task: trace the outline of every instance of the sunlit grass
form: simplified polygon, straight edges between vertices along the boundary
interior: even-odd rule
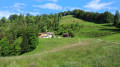
[[[66,45],[74,44],[78,42],[79,42],[79,40],[75,38],[63,38],[57,39],[59,38],[54,38],[52,39],[39,39],[39,44],[35,50],[31,52],[24,54],[25,55],[34,54],[46,51],[53,49],[53,48],[62,47]]]
[[[44,53],[44,51],[38,52],[36,54],[26,55],[21,56],[13,57],[0,58],[0,66],[3,67],[100,67],[98,66],[107,67],[119,67],[120,63],[119,64],[120,60],[120,57],[119,59],[120,53],[120,44],[116,44],[109,42],[101,41],[94,39],[81,39],[79,44],[78,42],[78,45],[70,47],[64,48],[66,49],[60,49],[66,46],[65,45],[62,47],[56,48],[52,48],[56,50],[54,53],[54,51],[50,51],[50,53],[48,49],[48,53]],[[53,47],[58,44],[55,44],[51,45]]]

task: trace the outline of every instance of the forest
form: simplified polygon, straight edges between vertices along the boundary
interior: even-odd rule
[[[74,17],[85,20],[85,21],[94,22],[98,24],[109,23],[111,23],[116,27],[120,28],[120,15],[118,11],[117,10],[115,15],[114,15],[107,11],[103,13],[100,13],[88,12],[81,10],[77,10],[77,9],[72,11],[68,11],[52,14],[45,14],[34,16],[29,14],[29,13],[26,15],[19,14],[21,15],[13,14],[15,15],[10,15],[9,18],[2,17],[0,20],[0,56],[16,56],[21,55],[25,53],[30,52],[34,50],[38,44],[38,36],[39,32],[46,32],[46,29],[53,32],[57,35],[62,35],[64,33],[70,33],[71,36],[74,37],[74,32],[79,30],[84,26],[76,23],[74,24],[72,24],[60,25],[59,21],[60,21],[62,16],[70,15],[74,15]]]

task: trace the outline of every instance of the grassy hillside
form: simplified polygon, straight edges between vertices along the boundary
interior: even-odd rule
[[[97,24],[93,22],[89,22],[79,19],[75,18],[71,15],[69,15],[61,18],[63,19],[60,21],[60,24],[68,24],[77,23],[81,25],[83,25],[83,29],[82,27],[79,31],[75,31],[74,35],[75,33],[75,37],[80,38],[101,38],[105,40],[107,39],[108,40],[112,40],[116,41],[114,40],[120,41],[120,40],[116,38],[120,38],[119,33],[120,33],[120,29],[117,28],[113,26],[112,25],[111,23],[105,24]]]
[[[120,65],[120,38],[120,33],[118,28],[116,28],[110,24],[96,24],[92,22],[89,22],[85,21],[75,18],[71,15],[63,17],[62,16],[62,20],[60,22],[60,24],[65,24],[78,23],[83,25],[84,27],[80,29],[80,31],[75,32],[75,38],[64,38],[56,39],[58,38],[50,39],[39,39],[39,44],[35,50],[33,51],[20,56],[6,57],[0,57],[0,67],[119,67]]]
[[[60,19],[60,24],[67,24],[76,23],[80,23],[85,22],[83,20],[79,19],[73,17],[73,15],[70,15],[62,17],[61,21]]]

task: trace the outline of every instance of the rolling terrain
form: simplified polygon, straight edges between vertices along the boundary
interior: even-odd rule
[[[39,39],[39,45],[37,45],[37,47],[34,51],[24,54],[20,56],[4,57],[0,57],[0,67],[119,67],[120,65],[120,29],[117,28],[113,26],[112,25],[111,23],[107,24],[96,24],[93,22],[89,22],[79,19],[76,18],[71,15],[69,15],[62,18],[60,22],[61,26],[63,24],[72,24],[77,23],[83,25],[83,28],[80,29],[80,31],[74,32],[75,37],[73,38],[61,38],[59,39],[55,38],[51,39]]]

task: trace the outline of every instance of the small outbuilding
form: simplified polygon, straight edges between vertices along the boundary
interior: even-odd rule
[[[65,33],[64,32],[63,37],[70,37],[70,34],[69,33]]]

